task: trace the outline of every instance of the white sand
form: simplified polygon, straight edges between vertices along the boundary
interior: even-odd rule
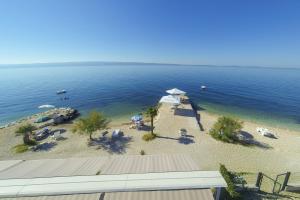
[[[119,128],[124,131],[125,135],[132,136],[133,140],[124,147],[124,154],[138,154],[142,149],[148,154],[163,154],[186,153],[192,156],[200,167],[204,170],[218,169],[220,163],[224,163],[230,169],[239,171],[254,172],[262,171],[271,174],[279,173],[288,171],[295,172],[300,171],[300,133],[295,131],[284,129],[269,127],[265,125],[245,121],[243,131],[250,133],[254,139],[271,147],[267,149],[256,146],[250,147],[234,144],[228,144],[217,141],[212,138],[207,134],[209,130],[216,121],[219,116],[200,111],[201,121],[204,131],[200,131],[195,118],[192,116],[181,116],[193,114],[188,110],[192,108],[188,104],[183,106],[181,112],[176,115],[164,104],[160,109],[160,113],[155,123],[155,132],[161,136],[167,138],[158,138],[150,142],[146,142],[142,140],[142,135],[148,131],[138,131],[133,129],[129,129],[129,125],[123,125],[118,121],[112,124],[114,129]],[[22,143],[22,137],[15,136],[14,132],[17,127],[17,125],[0,130],[0,160],[15,159],[30,159],[53,158],[111,155],[112,153],[97,146],[91,147],[87,145],[88,136],[75,134],[71,133],[72,123],[51,128],[64,128],[68,131],[63,135],[68,139],[58,142],[51,150],[43,152],[27,152],[19,154],[13,153],[11,149],[16,144]],[[273,139],[261,136],[256,131],[256,127],[263,126],[276,133],[279,139]],[[178,130],[181,128],[186,128],[190,137],[189,144],[181,144],[178,139],[179,135]],[[100,132],[94,134],[95,138],[101,136]],[[47,141],[52,140],[48,137]]]

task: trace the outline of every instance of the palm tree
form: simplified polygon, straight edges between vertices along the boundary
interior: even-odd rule
[[[19,135],[23,134],[21,135],[23,135],[23,140],[24,144],[29,145],[34,145],[36,142],[35,141],[30,139],[30,135],[32,135],[32,132],[37,129],[36,127],[30,124],[26,124],[21,126],[16,130],[16,134]]]
[[[151,119],[151,134],[153,134],[153,128],[154,130],[153,122],[154,118],[158,113],[158,109],[155,107],[151,107],[146,111],[147,117],[148,115]]]
[[[21,135],[23,135],[27,133],[33,134],[31,133],[38,128],[35,127],[35,126],[28,123],[28,124],[23,125],[17,128],[19,129],[16,130],[16,134],[19,135],[23,134]]]
[[[84,118],[80,118],[75,124],[73,128],[73,132],[77,132],[80,134],[88,134],[90,140],[93,140],[92,135],[95,131],[104,129],[108,127],[109,122],[101,112],[93,111],[91,112],[90,112],[88,116]]]

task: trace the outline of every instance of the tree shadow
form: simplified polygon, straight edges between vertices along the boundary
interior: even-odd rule
[[[195,117],[195,113],[194,110],[190,109],[178,108],[176,110],[175,108],[174,114],[180,116],[191,117]]]
[[[171,137],[159,136],[155,137],[157,138],[166,139],[173,140],[177,140],[178,142],[178,143],[187,145],[193,143],[195,143],[194,139],[191,138],[195,138],[193,137],[195,136],[189,135],[185,136],[182,136],[178,138]]]
[[[191,103],[192,108],[196,111],[202,111],[207,110],[205,109],[197,104],[196,104],[192,102]]]
[[[195,141],[189,137],[180,137],[179,139],[178,137],[178,141],[180,144],[184,144],[187,145],[193,143],[195,143]]]
[[[89,141],[88,145],[97,147],[97,149],[102,149],[110,153],[121,154],[127,153],[126,152],[126,150],[129,146],[133,139],[130,137],[126,136],[114,138],[110,137],[102,136],[102,137]]]
[[[198,113],[196,113],[196,119],[201,131],[205,131],[204,130],[203,126],[200,120],[201,119],[201,115]]]
[[[46,143],[39,144],[34,147],[33,150],[33,151],[37,152],[35,151],[48,151],[57,145],[57,143],[55,142],[44,142]]]
[[[241,131],[237,136],[237,138],[235,140],[236,143],[246,146],[251,146],[249,147],[253,146],[265,149],[272,149],[273,147],[266,143],[258,141],[254,139],[253,135],[245,131]]]
[[[148,125],[144,125],[142,126],[138,129],[137,130],[143,131],[147,131],[147,132],[151,131],[151,126]],[[153,129],[155,128],[154,126]]]
[[[197,112],[200,111],[204,111],[205,109],[196,104],[192,102],[191,101],[191,105],[196,117],[196,119],[200,129],[200,131],[204,131],[204,128],[201,122],[201,117],[200,113]]]
[[[253,135],[248,132],[244,131],[240,131],[240,133],[239,134],[246,139],[249,140],[254,138]]]

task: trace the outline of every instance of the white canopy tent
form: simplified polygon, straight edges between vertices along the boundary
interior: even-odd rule
[[[187,93],[184,91],[180,90],[176,88],[172,88],[174,89],[167,90],[166,92],[171,95],[184,95]]]
[[[162,103],[176,104],[180,104],[180,99],[177,97],[175,97],[171,95],[166,95],[168,96],[163,96],[160,100],[159,102]]]

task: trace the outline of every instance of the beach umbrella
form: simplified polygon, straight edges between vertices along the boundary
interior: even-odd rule
[[[48,108],[55,108],[55,106],[47,104],[43,105],[42,105],[38,107],[39,109]]]
[[[168,96],[163,96],[160,100],[159,102],[162,103],[176,104],[180,104],[180,101],[178,97],[175,97],[171,95],[166,95]]]
[[[167,90],[165,91],[169,94],[174,95],[184,95],[187,93],[183,91],[176,88],[172,88],[174,89]]]
[[[141,121],[143,119],[141,115],[136,115],[132,117],[131,120],[134,121]]]

